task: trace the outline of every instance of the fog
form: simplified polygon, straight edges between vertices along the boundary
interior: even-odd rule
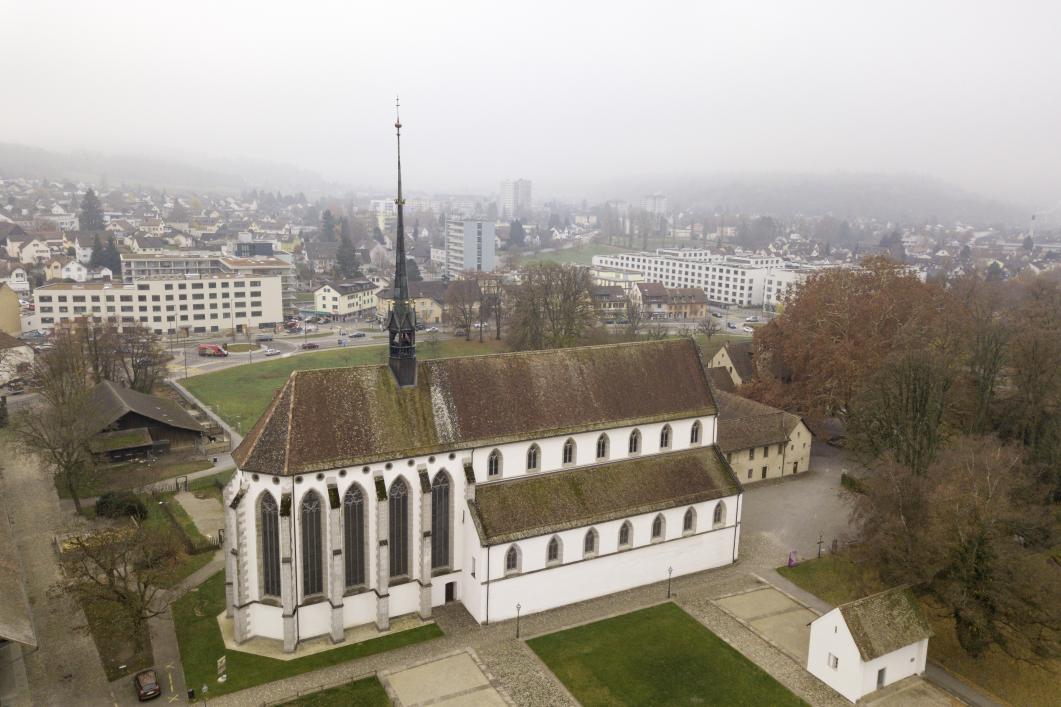
[[[828,173],[838,171],[931,175],[989,196],[1054,205],[1061,194],[1061,2],[715,2],[489,3],[159,2],[0,0],[4,36],[0,49],[4,109],[0,114],[0,140],[60,150],[86,150],[196,160],[231,158],[284,163],[316,171],[330,180],[361,187],[385,187],[393,182],[393,98],[401,93],[405,179],[410,189],[491,192],[502,178],[533,178],[536,195],[595,193],[606,180],[763,171]]]

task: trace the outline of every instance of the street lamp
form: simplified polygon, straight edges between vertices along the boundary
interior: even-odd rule
[[[516,608],[517,612],[516,633],[517,640],[520,636],[520,616],[521,604],[517,602]]]
[[[669,565],[668,570],[667,598],[670,599],[672,595],[671,588],[672,575],[673,571],[673,567]]]

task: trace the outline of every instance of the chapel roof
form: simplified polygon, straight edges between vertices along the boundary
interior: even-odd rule
[[[718,366],[707,368],[709,379],[715,391],[723,391],[731,393],[736,389],[729,371],[724,367]]]
[[[685,417],[715,415],[716,409],[697,344],[690,338],[682,339],[420,361],[415,385],[399,389],[387,365],[295,371],[233,454],[240,469],[269,474],[290,475],[470,447],[491,445]]]
[[[476,486],[474,501],[469,504],[480,539],[486,545],[500,544],[526,538],[724,497],[740,493],[743,488],[716,447],[712,445],[695,449],[630,459],[560,472],[525,476],[510,480]]]
[[[907,587],[896,587],[837,607],[841,614],[858,648],[863,661],[869,661],[906,646],[932,636],[933,631],[920,604]]]

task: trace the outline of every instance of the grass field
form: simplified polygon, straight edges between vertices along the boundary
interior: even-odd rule
[[[174,625],[176,629],[186,684],[195,686],[210,685],[209,695],[215,696],[282,679],[314,670],[439,637],[443,631],[432,624],[366,641],[347,645],[288,661],[279,660],[226,649],[216,618],[224,609],[224,573],[220,572],[183,596],[172,607]],[[217,683],[217,659],[223,655],[227,656],[228,680],[224,683]]]
[[[1050,660],[1045,668],[1012,658],[996,648],[991,648],[978,658],[970,657],[958,644],[953,622],[929,599],[921,598],[935,633],[929,642],[929,657],[960,678],[984,691],[1006,699],[1000,700],[1010,704],[1028,706],[1057,704],[1058,684],[1057,674],[1061,674],[1061,660]],[[805,562],[794,568],[780,567],[778,572],[805,590],[834,605],[856,599],[884,588],[872,568],[857,565],[841,556],[829,556]]]
[[[747,705],[801,705],[805,703],[672,602],[530,640],[528,644],[583,705],[683,705],[702,704]]]
[[[375,676],[372,676],[307,695],[284,703],[280,707],[388,707],[391,703],[382,685]]]
[[[186,379],[181,383],[202,402],[243,433],[250,429],[272,399],[274,390],[282,386],[292,371],[299,370],[384,363],[387,350],[385,346],[360,346],[334,349],[242,365]],[[477,341],[443,340],[436,343],[422,343],[418,345],[418,356],[422,359],[443,358],[494,353],[504,350],[504,343],[489,339],[481,344]]]
[[[591,265],[593,256],[598,255],[606,255],[629,252],[629,249],[610,246],[603,244],[592,243],[588,244],[577,245],[573,248],[552,250],[519,257],[518,264],[523,265],[545,262],[553,262],[565,264]]]

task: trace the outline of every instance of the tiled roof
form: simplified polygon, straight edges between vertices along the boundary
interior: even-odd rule
[[[203,428],[201,424],[174,401],[138,392],[104,380],[93,389],[91,402],[94,418],[100,430],[112,424],[131,411],[169,426],[201,432]]]
[[[387,365],[295,371],[233,455],[243,470],[271,474],[288,475],[464,448],[672,419],[716,414],[698,346],[691,338],[660,341],[420,361],[415,386],[399,390]]]
[[[702,448],[609,463],[567,471],[527,476],[506,481],[476,486],[474,501],[470,504],[481,540],[488,545],[499,544],[644,513],[648,513],[732,495],[741,492],[741,486],[714,445]]]
[[[907,587],[897,587],[839,606],[838,608],[859,649],[863,661],[868,661],[932,636],[933,632],[920,604]]]
[[[725,367],[718,366],[707,368],[710,382],[715,391],[724,391],[732,394],[735,390],[735,385],[729,372]]]
[[[746,342],[726,343],[725,347],[735,370],[743,382],[748,382],[755,376],[756,370],[753,360],[754,350],[752,341],[744,341]]]
[[[718,445],[725,453],[778,443],[787,441],[800,421],[798,416],[717,388],[714,392],[718,407]]]

